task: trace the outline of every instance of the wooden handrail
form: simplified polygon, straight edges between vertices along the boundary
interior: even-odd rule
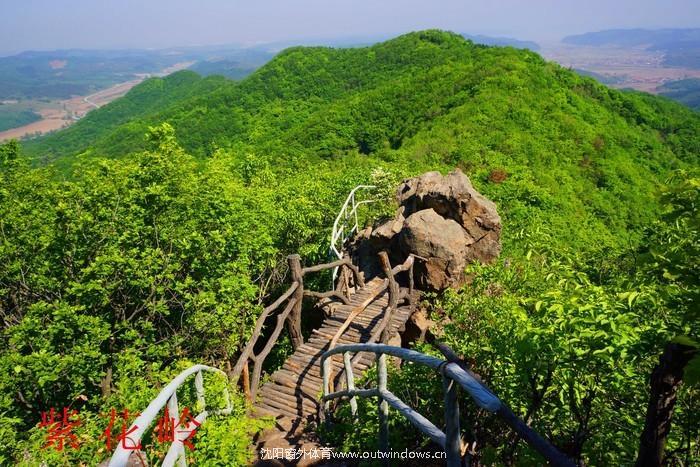
[[[384,343],[384,337],[388,340],[390,336],[384,336],[384,332],[389,326],[392,316],[392,311],[397,305],[402,298],[412,299],[413,287],[413,270],[414,258],[412,254],[401,264],[391,268],[388,257],[387,252],[380,252],[380,260],[384,268],[384,272],[387,277],[379,288],[366,300],[352,310],[331,340],[329,350],[335,348],[339,339],[345,331],[358,315],[362,313],[375,299],[389,288],[389,303],[385,311],[384,317],[378,328],[374,330],[372,334],[366,343],[375,343],[381,336]],[[410,286],[408,298],[397,291],[398,286],[393,278],[398,274],[409,270],[409,280]],[[356,354],[351,361],[352,365],[356,365],[360,358],[360,354]],[[331,367],[330,386],[334,386],[335,377]],[[343,369],[338,374],[341,379],[342,385],[342,374],[347,370]],[[392,290],[391,283],[393,282],[395,286]]]
[[[346,267],[355,274],[355,283],[361,287],[365,284],[359,269],[347,257],[334,262],[302,268],[300,255],[289,255],[288,260],[292,278],[292,284],[286,291],[271,304],[265,308],[257,319],[251,336],[243,349],[229,375],[234,385],[238,383],[242,375],[245,379],[243,383],[244,392],[249,400],[254,401],[258,391],[262,374],[262,367],[265,360],[271,351],[286,324],[294,350],[304,343],[301,331],[301,313],[304,296],[322,299],[334,297],[347,304],[350,300],[338,290],[319,292],[304,289],[304,275],[338,267]],[[275,326],[264,347],[259,353],[255,355],[255,348],[261,336],[265,323],[286,301],[286,306],[277,316]],[[249,364],[252,360],[254,369],[249,372]]]
[[[265,359],[270,353],[280,334],[287,318],[296,305],[296,298],[289,299],[289,301],[283,312],[278,315],[275,328],[266,345],[262,351],[255,356],[254,368],[252,376],[251,391],[251,400],[255,400],[261,377],[262,365]]]
[[[382,285],[376,290],[364,301],[353,309],[330,341],[329,349],[333,349],[342,335],[358,315],[362,313],[375,299],[387,289],[389,282],[386,278]],[[331,383],[329,384],[333,385],[334,376],[331,373]]]
[[[329,263],[325,263],[317,265],[306,267],[302,269],[302,274],[305,275],[309,273],[319,272],[324,270],[331,269],[347,264],[348,261],[347,258],[345,258]]]
[[[330,269],[334,270],[333,283],[335,283],[335,279],[336,273],[339,268],[349,269],[353,275],[356,287],[364,287],[364,279],[358,267],[352,263],[351,259],[348,256],[333,262],[306,267],[301,270],[301,275],[305,276],[306,274],[318,272]],[[325,298],[336,297],[346,304],[349,302],[349,290],[344,294],[342,290],[342,285],[339,280],[337,287],[330,291],[321,293],[319,292],[305,291],[305,295],[321,299]]]
[[[229,375],[235,386],[242,376],[246,379],[243,383],[244,391],[249,400],[254,401],[260,386],[264,361],[270,353],[286,324],[294,350],[304,343],[301,331],[301,314],[304,296],[321,299],[334,297],[349,305],[349,299],[338,290],[323,292],[304,290],[304,279],[305,275],[339,267],[346,267],[354,274],[355,284],[364,287],[364,280],[359,270],[348,257],[333,262],[306,267],[301,267],[301,259],[299,255],[289,255],[288,260],[292,278],[292,285],[271,304],[265,308],[257,319],[251,336],[242,351]],[[387,254],[382,251],[380,258],[385,266],[385,273],[387,277],[381,287],[359,306],[352,310],[350,314],[331,341],[330,348],[334,348],[342,334],[346,331],[353,319],[358,315],[382,293],[389,288],[389,304],[379,328],[370,338],[371,342],[375,342],[381,333],[382,342],[388,341],[388,325],[391,321],[392,314],[400,300],[407,297],[401,294],[395,279],[396,274],[406,271],[410,271],[411,292],[413,280],[412,276],[413,256],[409,256],[405,262],[391,269]],[[261,336],[265,323],[286,301],[286,305],[282,312],[277,315],[275,326],[262,350],[255,355],[255,348]],[[253,370],[249,370],[249,361],[253,361]]]
[[[383,319],[380,325],[381,330],[381,342],[387,344],[390,337],[390,328],[389,324],[391,321],[392,316],[397,306],[399,297],[400,289],[398,284],[395,279],[395,274],[391,267],[390,261],[388,255],[384,250],[379,253],[380,263],[388,281],[388,304],[385,310]],[[402,268],[396,267],[400,270]]]
[[[251,337],[242,351],[234,367],[230,373],[232,384],[236,385],[245,366],[253,353],[254,348],[261,333],[265,322],[269,315],[290,297],[298,288],[300,284],[297,282],[293,282],[289,289],[272,304],[265,308],[257,320]]]
[[[322,299],[328,298],[335,297],[342,301],[345,305],[349,305],[350,301],[348,297],[340,292],[341,291],[333,290],[325,292],[318,292],[306,290],[304,292],[304,296],[313,297],[313,298]]]

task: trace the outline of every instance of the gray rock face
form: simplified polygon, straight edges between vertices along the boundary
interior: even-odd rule
[[[494,203],[486,198],[475,190],[467,176],[457,169],[444,177],[438,172],[429,172],[419,177],[404,181],[398,189],[397,198],[400,204],[405,206],[406,217],[414,212],[431,208],[445,218],[453,219],[461,225],[473,239],[478,240],[489,234],[497,233],[500,239],[501,221]],[[488,255],[482,255],[479,259],[489,261]],[[500,250],[492,256],[499,256]]]
[[[443,177],[439,172],[429,172],[419,177],[406,180],[398,187],[397,199],[401,207],[395,218],[376,227],[370,232],[364,232],[364,239],[358,239],[356,252],[361,252],[360,265],[372,261],[371,256],[382,250],[388,251],[393,264],[403,261],[411,253],[425,259],[416,261],[414,269],[418,286],[430,290],[442,290],[448,287],[457,286],[463,283],[465,266],[475,261],[486,263],[494,261],[501,252],[500,238],[501,222],[495,204],[476,191],[467,177],[458,169]],[[376,267],[369,268],[376,271]]]
[[[439,290],[446,288],[454,284],[461,275],[466,265],[466,248],[473,243],[473,239],[467,233],[456,221],[442,217],[432,209],[424,209],[411,214],[406,220],[400,233],[399,242],[400,247],[406,256],[413,253],[426,259],[422,261],[418,261],[414,267],[414,274],[417,273],[419,286],[428,287]]]

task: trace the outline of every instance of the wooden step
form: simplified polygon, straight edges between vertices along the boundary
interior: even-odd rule
[[[322,386],[322,380],[319,374],[306,373],[301,376],[297,374],[290,372],[287,369],[283,368],[278,370],[280,378],[284,378],[288,381],[280,384],[284,384],[290,387],[296,387],[291,385],[289,381],[301,383],[301,386],[310,393],[316,393]]]
[[[306,391],[302,388],[300,389],[296,388],[292,388],[285,386],[277,384],[272,383],[268,385],[272,390],[277,391],[283,392],[289,395],[303,397],[310,400],[316,401],[318,398],[316,393],[310,393]]]
[[[291,395],[281,391],[276,391],[268,387],[263,389],[262,394],[265,401],[275,401],[286,404],[287,406],[297,410],[301,410],[313,412],[317,410],[319,406],[318,402],[299,396]]]
[[[255,406],[255,414],[281,417],[285,422],[285,426],[305,422],[308,417],[316,417],[320,402],[319,397],[322,392],[321,356],[328,350],[331,341],[352,313],[381,287],[384,281],[380,278],[374,278],[350,296],[350,303],[346,305],[335,302],[332,315],[325,318],[320,328],[313,330],[310,338],[287,358],[282,367],[271,375],[270,381],[263,385],[259,391],[260,400]],[[383,291],[357,315],[352,319],[337,341],[337,345],[363,343],[368,341],[384,318],[388,304],[388,292]],[[403,331],[412,308],[403,301],[392,313],[392,318],[387,328],[392,332]],[[375,364],[376,357],[374,353],[362,352],[357,362],[353,363],[353,372],[356,379],[361,378],[365,371]],[[342,355],[336,355],[331,360],[333,375],[336,384],[340,382],[339,376],[343,373],[344,367]],[[415,292],[414,297],[419,297],[419,292]]]
[[[275,417],[285,417],[293,420],[300,418],[300,414],[295,409],[293,410],[285,406],[279,407],[278,404],[267,401],[262,401],[256,406],[261,408],[268,413],[272,413],[276,414]]]
[[[283,402],[280,402],[274,399],[265,399],[265,404],[276,409],[280,413],[293,418],[303,417],[305,413],[303,410],[299,410],[295,407],[291,407],[287,404]]]

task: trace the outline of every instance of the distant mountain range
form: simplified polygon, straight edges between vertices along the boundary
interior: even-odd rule
[[[687,29],[659,29],[655,30],[645,29],[618,29],[604,30],[596,32],[589,32],[578,35],[571,35],[564,38],[562,42],[574,45],[597,46],[611,45],[620,46],[632,46],[655,45],[670,44],[680,42],[695,42],[700,41],[700,28],[689,28]]]
[[[688,28],[684,29],[660,29],[656,30],[642,29],[615,29],[568,36],[561,41],[571,45],[599,47],[604,46],[633,47],[642,47],[651,50],[663,52],[665,56],[664,64],[670,66],[678,66],[700,68],[700,28]]]

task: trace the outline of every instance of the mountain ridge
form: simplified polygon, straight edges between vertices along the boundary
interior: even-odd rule
[[[534,79],[570,91],[574,88],[590,90],[593,97],[613,111],[616,105],[634,107],[625,94],[598,85],[584,78],[575,78],[557,65],[545,62],[540,56],[530,51],[477,45],[454,34],[434,31],[404,35],[387,42],[363,48],[339,49],[324,47],[293,47],[282,52],[273,60],[239,83],[225,82],[173,102],[169,108],[161,107],[122,126],[116,126],[96,139],[92,153],[115,156],[144,148],[143,136],[149,124],[168,121],[174,125],[185,148],[200,156],[210,153],[213,148],[265,139],[268,143],[274,139],[272,135],[296,130],[300,122],[324,106],[331,106],[348,96],[350,101],[361,99],[363,94],[370,93],[377,97],[382,93],[394,94],[385,104],[405,110],[411,107],[410,91],[402,97],[390,89],[411,86],[399,82],[412,79],[419,80],[430,74],[440,84],[432,85],[426,82],[419,90],[439,94],[437,86],[445,91],[440,99],[459,94],[475,96],[502,72],[517,76],[524,83]],[[331,152],[351,149],[369,145],[366,138],[378,138],[392,146],[390,132],[401,132],[401,128],[379,130],[375,128],[332,129],[333,135],[315,144],[328,146],[317,155],[328,156]],[[26,144],[29,154],[50,159],[57,157],[68,157],[70,152],[60,147],[61,132]],[[306,119],[306,125],[324,132],[325,124]],[[434,70],[444,65],[451,78],[441,78]],[[432,103],[421,101],[422,113],[429,115]],[[380,110],[376,116],[382,126],[387,122]],[[75,128],[87,126],[91,120],[76,123]],[[636,100],[653,102],[653,98],[637,96]],[[260,125],[259,130],[251,135],[251,125]],[[73,147],[73,154],[89,148],[84,145],[78,152]],[[329,138],[343,144],[330,144]],[[356,112],[367,112],[355,105]],[[96,112],[107,112],[109,106]],[[455,103],[443,102],[447,107]],[[536,92],[550,93],[544,89]]]

